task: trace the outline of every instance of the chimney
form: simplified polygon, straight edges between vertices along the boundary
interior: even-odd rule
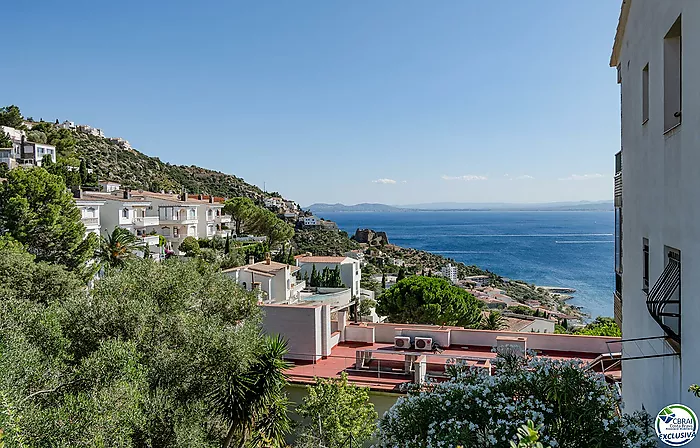
[[[266,255],[266,264],[269,265],[271,264],[271,257],[270,252],[267,252]]]
[[[248,258],[248,264],[251,265],[255,263],[255,256],[252,254],[250,254]]]
[[[200,194],[198,194],[197,199],[199,200],[203,200],[203,196],[200,192]]]
[[[186,191],[184,189],[181,194],[181,201],[186,202],[188,197],[188,195]]]
[[[123,192],[123,199],[131,199],[131,192],[129,188],[125,188]]]
[[[71,190],[74,198],[77,199],[82,199],[83,197],[83,192],[81,187],[79,186],[77,187],[72,187]]]
[[[213,195],[210,195],[209,198],[209,203],[212,204],[214,203],[214,199]]]

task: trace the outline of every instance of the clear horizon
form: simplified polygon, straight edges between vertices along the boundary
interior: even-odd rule
[[[607,66],[620,3],[600,0],[579,4],[545,0],[526,4],[512,0],[495,5],[452,0],[433,5],[411,0],[400,2],[326,2],[313,4],[221,2],[206,8],[181,1],[160,4],[129,1],[85,7],[41,1],[30,4],[12,3],[5,10],[8,17],[28,16],[42,24],[42,33],[28,33],[4,51],[6,60],[23,62],[33,55],[45,70],[6,70],[0,73],[4,104],[17,104],[27,117],[73,121],[102,128],[106,135],[127,138],[137,150],[175,164],[196,165],[232,174],[301,203],[358,203],[409,204],[439,202],[535,203],[609,200],[612,196],[613,157],[620,147],[619,91],[614,70]],[[46,45],[46,35],[55,43],[49,50],[37,52]]]

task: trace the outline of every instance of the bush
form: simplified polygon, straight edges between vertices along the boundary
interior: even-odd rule
[[[446,382],[431,384],[400,399],[381,419],[378,431],[378,447],[394,447],[454,446],[508,448],[511,441],[518,443],[518,429],[530,420],[539,428],[542,444],[554,447],[597,448],[602,447],[633,447],[651,448],[657,446],[646,414],[620,417],[618,412],[621,402],[617,391],[605,382],[601,375],[591,371],[579,360],[560,361],[544,358],[525,358],[520,352],[513,349],[503,349],[495,361],[497,372],[493,377],[482,369],[472,369],[456,363],[448,368],[450,379]]]
[[[198,254],[200,250],[200,245],[196,238],[191,236],[187,236],[182,242],[179,247],[179,250],[186,253],[187,256],[194,256]]]

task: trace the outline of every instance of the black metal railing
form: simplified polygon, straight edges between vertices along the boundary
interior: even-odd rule
[[[669,253],[668,262],[661,275],[649,292],[646,301],[649,313],[662,328],[668,337],[680,344],[681,325],[680,316],[680,294],[674,294],[680,289],[681,271],[680,259],[677,254]]]

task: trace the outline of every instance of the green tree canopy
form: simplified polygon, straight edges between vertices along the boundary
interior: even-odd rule
[[[231,215],[235,225],[235,232],[237,236],[240,236],[243,230],[243,225],[252,215],[256,207],[251,199],[244,197],[237,197],[226,201],[223,208],[223,213]]]
[[[340,379],[331,378],[327,379],[317,378],[315,384],[307,387],[308,393],[303,402],[297,409],[298,414],[305,419],[302,429],[301,439],[316,441],[315,446],[321,445],[330,448],[343,448],[349,446],[362,446],[364,442],[368,441],[374,431],[377,414],[373,405],[369,400],[369,388],[363,387],[348,383],[347,374],[343,372]]]
[[[289,430],[284,392],[284,342],[260,337],[260,312],[254,296],[242,290],[230,277],[195,262],[174,259],[159,263],[139,258],[97,281],[93,290],[71,288],[76,293],[51,295],[51,290],[66,290],[66,279],[58,280],[55,271],[43,279],[49,300],[45,300],[18,281],[9,283],[2,278],[20,273],[4,260],[11,255],[21,269],[43,269],[43,263],[34,263],[16,242],[0,239],[0,345],[0,423],[7,446],[60,446],[220,447],[232,442],[237,446],[283,446],[283,437]],[[67,279],[72,275],[60,266],[53,266]]]
[[[91,233],[85,236],[85,228],[81,220],[81,214],[75,205],[73,198],[60,177],[49,173],[41,168],[11,170],[8,174],[8,181],[0,185],[0,234],[8,234],[23,245],[37,260],[62,264],[72,269],[81,269],[93,255],[98,242],[97,236]]]
[[[44,132],[36,130],[32,130],[28,132],[27,133],[27,139],[32,142],[39,143],[43,143],[41,144],[47,143],[47,136]]]
[[[198,254],[200,250],[200,245],[197,239],[193,236],[189,236],[184,238],[180,245],[178,249],[183,252],[188,256],[194,256]]]
[[[13,145],[10,137],[7,133],[0,131],[0,148],[12,148]]]
[[[575,334],[595,336],[620,337],[622,333],[620,329],[612,318],[599,316],[595,320],[584,327],[576,331]]]
[[[15,105],[11,105],[0,108],[0,125],[20,129],[23,127],[23,117],[19,108]]]
[[[411,276],[398,282],[378,298],[377,313],[383,316],[388,316],[388,321],[396,323],[430,324],[441,325],[455,325],[474,328],[480,324],[482,303],[466,291],[453,285],[445,279],[419,276]]]

